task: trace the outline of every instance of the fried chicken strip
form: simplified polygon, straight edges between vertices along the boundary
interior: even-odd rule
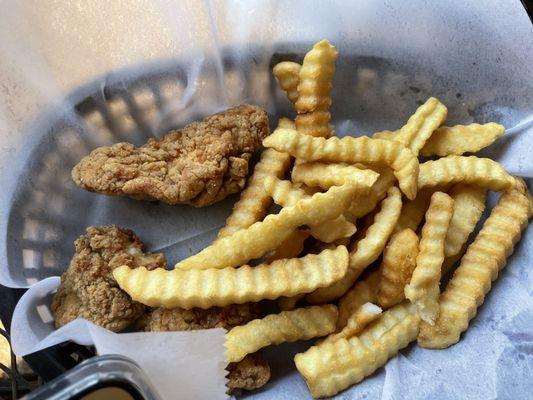
[[[78,186],[89,191],[110,195],[123,195],[145,200],[156,200],[169,204],[185,203],[198,207],[207,206],[243,189],[248,171],[248,165],[252,156],[259,148],[263,139],[269,134],[268,117],[265,111],[260,107],[245,104],[208,117],[199,122],[194,122],[181,129],[172,131],[157,139],[151,139],[145,144],[138,148],[129,143],[118,143],[108,147],[97,148],[79,162],[72,170],[72,178]]]
[[[185,331],[218,328],[223,328],[228,330],[236,326],[245,324],[251,320],[259,317],[259,310],[256,303],[247,303],[238,305],[231,305],[223,307],[214,307],[207,309],[194,308],[187,310],[180,308],[167,309],[162,307],[154,308],[148,312],[143,322],[145,331],[153,332],[176,331]]]
[[[270,380],[270,368],[268,363],[259,353],[248,354],[242,361],[235,363],[230,363],[227,368],[229,372],[227,386],[232,394],[238,395],[241,390],[251,390],[259,388],[265,385]]]
[[[52,302],[52,309],[56,317],[55,324],[58,328],[77,318],[83,318],[112,331],[117,332],[126,328],[142,315],[145,309],[144,305],[132,300],[129,295],[120,289],[112,274],[113,269],[122,265],[128,265],[133,268],[143,266],[150,270],[161,267],[166,269],[166,263],[162,254],[144,253],[144,245],[131,230],[120,228],[113,226],[90,227],[86,229],[86,234],[79,237],[75,242],[75,253],[66,272],[61,276],[61,284]]]

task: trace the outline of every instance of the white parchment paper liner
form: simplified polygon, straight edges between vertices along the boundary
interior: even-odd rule
[[[196,399],[200,398],[219,399],[226,399],[226,363],[224,353],[224,329],[212,329],[188,332],[126,333],[114,333],[83,319],[77,319],[56,330],[53,326],[53,320],[48,307],[50,294],[56,290],[60,283],[60,278],[53,277],[45,279],[34,285],[26,292],[17,305],[12,323],[12,332],[16,332],[11,341],[13,351],[19,355],[26,355],[66,341],[73,341],[82,345],[95,345],[98,355],[119,354],[130,358],[143,368],[162,399]]]

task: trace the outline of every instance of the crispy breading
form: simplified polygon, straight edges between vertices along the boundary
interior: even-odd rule
[[[166,268],[166,263],[162,254],[143,253],[144,245],[131,230],[120,228],[113,226],[90,227],[86,229],[86,234],[79,237],[75,243],[75,253],[66,272],[61,276],[61,284],[52,302],[52,309],[56,318],[55,323],[58,328],[77,318],[84,318],[100,326],[116,332],[125,329],[141,316],[145,309],[143,305],[134,301],[123,291],[119,287],[112,274],[113,269],[122,265],[128,265],[133,268],[143,266],[151,270],[160,267]]]
[[[231,390],[231,394],[238,394],[237,391],[241,389],[248,390],[256,389],[266,384],[270,378],[270,368],[268,363],[259,353],[248,354],[242,361],[235,363],[230,363],[227,368],[229,372],[227,385]]]
[[[145,144],[138,148],[129,143],[118,143],[108,147],[101,147],[94,150],[77,164],[72,171],[72,177],[75,183],[83,189],[109,195],[126,195],[134,198],[148,200],[157,200],[170,204],[186,203],[198,207],[207,206],[221,200],[230,194],[238,192],[244,187],[248,170],[248,164],[253,154],[259,149],[261,142],[269,133],[268,116],[260,107],[245,104],[211,116],[199,122],[194,122],[181,129],[172,131],[157,139],[151,139]]]
[[[242,325],[259,316],[259,311],[257,303],[247,303],[238,305],[231,305],[223,307],[214,307],[207,309],[194,308],[189,310],[178,308],[167,309],[161,307],[152,309],[147,315],[145,322],[145,331],[183,331],[218,328],[230,329],[238,325]]]

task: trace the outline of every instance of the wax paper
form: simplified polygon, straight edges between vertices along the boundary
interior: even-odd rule
[[[151,1],[145,0],[106,2],[91,0],[77,2],[7,1],[0,14],[0,260],[0,283],[14,287],[30,287],[27,297],[41,299],[39,313],[27,302],[17,308],[13,326],[25,321],[30,328],[12,332],[13,341],[34,349],[52,331],[50,321],[38,322],[46,314],[50,320],[49,300],[55,285],[44,279],[60,275],[66,268],[74,250],[73,242],[89,225],[115,224],[133,229],[152,251],[163,251],[170,264],[201,249],[213,239],[236,199],[235,195],[212,207],[197,209],[100,196],[82,191],[70,180],[70,170],[91,148],[127,140],[136,144],[205,115],[245,101],[261,105],[270,113],[272,127],[280,116],[292,115],[293,110],[271,76],[271,66],[283,59],[300,61],[313,42],[327,37],[340,51],[334,83],[332,114],[338,135],[359,135],[400,127],[421,102],[435,95],[450,109],[447,124],[496,121],[508,127],[506,136],[482,153],[500,160],[511,173],[533,177],[533,28],[519,0],[491,0],[483,2],[375,1],[346,2],[342,1]],[[532,300],[533,274],[530,267],[533,235],[530,228],[460,343],[444,351],[432,351],[410,346],[374,375],[342,394],[338,398],[522,398],[533,391]],[[291,356],[309,346],[309,342],[268,348],[265,353],[271,363],[273,378],[265,388],[248,396],[260,398],[308,398],[304,380],[295,371]],[[81,343],[89,343],[86,330],[79,324],[71,337]]]
[[[153,332],[114,333],[83,319],[77,319],[56,330],[53,325],[53,317],[49,309],[51,295],[61,283],[59,277],[49,277],[34,285],[20,300],[15,311],[16,316],[11,324],[14,335],[11,342],[13,352],[19,355],[25,355],[71,340],[83,345],[95,345],[98,355],[119,354],[130,358],[143,368],[162,399],[172,399],[179,389],[181,399],[195,399],[199,398],[220,399],[226,398],[226,369],[224,339],[225,330],[221,328],[188,332]]]

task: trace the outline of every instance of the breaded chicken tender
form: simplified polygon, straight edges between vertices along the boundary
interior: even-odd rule
[[[247,303],[238,305],[231,305],[223,307],[214,307],[207,309],[194,308],[189,310],[178,308],[167,309],[162,307],[152,309],[143,320],[144,330],[153,332],[168,331],[184,331],[217,328],[223,328],[229,330],[235,326],[242,325],[259,316],[259,310],[256,303]]]
[[[112,331],[118,332],[126,328],[142,315],[145,309],[144,305],[134,301],[123,291],[119,287],[112,274],[113,269],[122,265],[127,265],[133,268],[143,266],[150,270],[161,267],[166,269],[166,263],[162,254],[143,252],[144,245],[131,230],[119,228],[114,226],[88,227],[85,234],[79,237],[75,243],[75,253],[67,270],[61,277],[61,284],[52,302],[52,309],[56,317],[55,324],[58,328],[77,318],[83,318]]]
[[[78,186],[89,191],[110,195],[123,195],[144,200],[156,200],[169,204],[185,203],[198,207],[207,206],[243,189],[249,169],[248,164],[253,154],[258,151],[262,141],[269,133],[268,115],[261,107],[244,104],[208,117],[202,121],[192,123],[181,129],[172,131],[157,139],[151,139],[145,144],[138,148],[129,143],[118,143],[108,147],[97,148],[79,162],[72,170],[72,178]]]
[[[248,354],[242,361],[235,363],[230,363],[227,369],[229,372],[227,385],[233,395],[239,395],[240,390],[252,390],[263,386],[270,380],[270,368],[268,363],[259,353]]]
[[[214,307],[207,309],[194,308],[190,310],[186,310],[179,308],[168,309],[162,308],[156,308],[147,313],[145,317],[141,318],[139,327],[147,331],[184,331],[215,328],[223,328],[228,330],[239,325],[243,325],[252,320],[259,317],[259,306],[255,303],[236,304],[223,307]],[[227,387],[236,395],[240,390],[250,390],[258,388],[267,383],[270,378],[270,369],[268,364],[258,352],[249,355],[239,362],[229,364],[227,370],[229,370]]]

